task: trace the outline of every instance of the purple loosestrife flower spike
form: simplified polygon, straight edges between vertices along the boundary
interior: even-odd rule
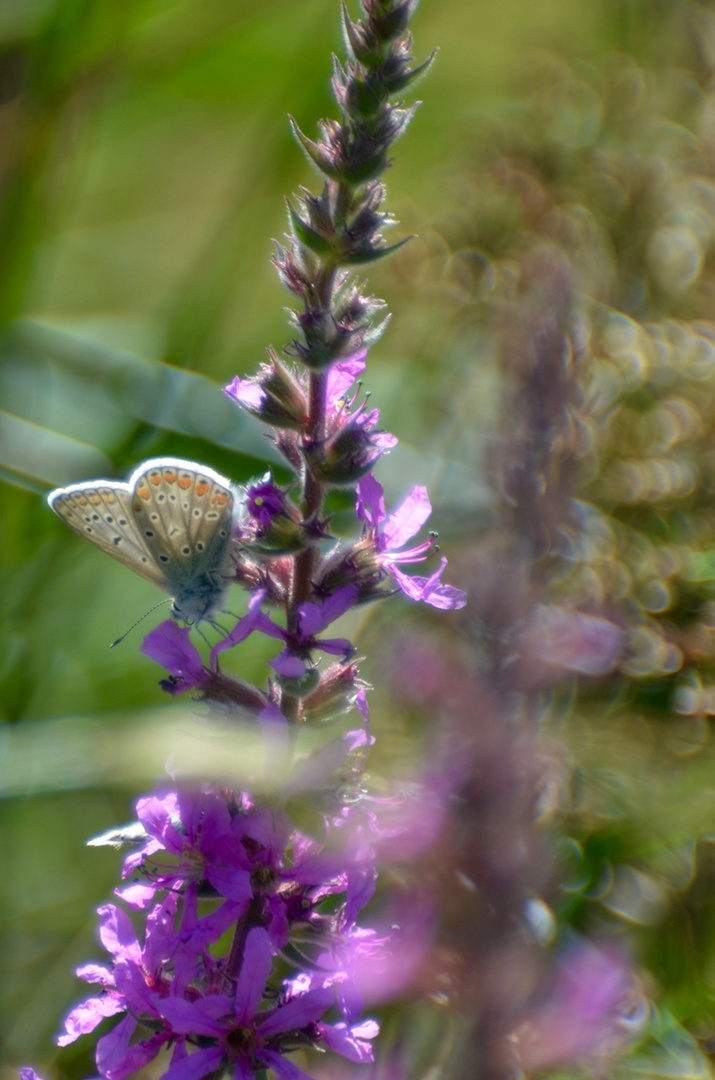
[[[288,1056],[295,1050],[329,1049],[354,1063],[370,1063],[377,1022],[360,1017],[369,964],[386,973],[395,933],[378,934],[359,925],[359,915],[376,890],[376,861],[385,833],[363,787],[365,760],[372,742],[366,693],[352,643],[345,636],[325,636],[333,623],[364,599],[388,593],[379,584],[391,577],[405,593],[438,607],[462,607],[463,593],[439,582],[444,564],[429,578],[407,577],[397,564],[424,560],[434,549],[434,540],[403,549],[431,512],[425,489],[417,487],[394,514],[386,516],[381,487],[369,473],[398,440],[378,428],[379,413],[361,392],[367,353],[388,322],[375,322],[383,302],[364,294],[349,272],[388,253],[381,231],[394,223],[382,207],[385,191],[378,177],[388,163],[391,143],[403,132],[415,109],[389,101],[415,77],[407,31],[412,0],[364,0],[364,20],[354,24],[343,14],[349,61],[335,64],[333,85],[341,120],[322,122],[317,143],[296,131],[298,140],[325,177],[319,195],[304,190],[289,203],[289,233],[273,262],[294,299],[286,363],[272,349],[256,376],[232,379],[225,395],[265,425],[293,475],[282,487],[271,475],[214,495],[233,507],[231,518],[219,516],[219,504],[183,505],[180,482],[160,494],[174,501],[170,522],[186,529],[197,553],[210,552],[219,538],[230,546],[231,563],[221,564],[222,577],[248,592],[247,609],[211,648],[206,662],[188,629],[166,621],[145,637],[141,651],[169,672],[161,686],[173,695],[194,691],[210,716],[249,718],[264,735],[266,774],[286,778],[278,795],[220,785],[180,784],[138,801],[136,847],[126,856],[118,898],[133,914],[114,904],[100,908],[100,937],[110,959],[77,972],[98,990],[69,1014],[60,1043],[65,1046],[112,1016],[115,1024],[97,1043],[96,1063],[103,1080],[126,1080],[161,1054],[167,1055],[162,1080],[251,1079],[269,1070],[279,1080],[299,1080],[306,1075]],[[328,580],[337,555],[324,551],[324,540],[333,540],[324,501],[329,487],[356,486],[364,538],[343,548],[341,573]],[[280,643],[281,653],[270,662],[274,674],[261,689],[221,670],[230,653],[256,632]],[[308,753],[296,739],[299,725],[337,720],[356,713],[334,737]],[[321,668],[316,652],[340,659]]]

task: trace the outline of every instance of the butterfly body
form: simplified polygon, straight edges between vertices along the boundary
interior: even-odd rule
[[[231,573],[235,545],[232,539],[235,509],[235,498],[228,480],[207,467],[180,459],[165,457],[149,460],[138,467],[127,482],[99,480],[75,484],[51,492],[48,497],[49,505],[73,530],[144,578],[160,586],[173,597],[172,615],[181,621],[193,623],[208,619],[220,604]]]

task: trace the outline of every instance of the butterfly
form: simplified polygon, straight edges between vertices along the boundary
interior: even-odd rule
[[[127,482],[108,480],[87,481],[54,490],[48,496],[49,505],[60,518],[76,532],[147,580],[157,584],[172,596],[172,617],[188,624],[208,620],[221,603],[233,563],[234,543],[232,539],[235,499],[229,480],[207,467],[190,461],[168,457],[147,460],[137,468]]]

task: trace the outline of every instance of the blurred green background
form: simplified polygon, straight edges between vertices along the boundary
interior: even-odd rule
[[[283,197],[315,178],[289,133],[287,113],[312,137],[318,117],[335,115],[329,92],[330,52],[341,48],[337,0],[3,0],[0,4],[0,587],[1,827],[4,872],[1,877],[0,1077],[25,1061],[58,1078],[92,1075],[91,1048],[82,1040],[55,1060],[52,1041],[62,1015],[82,991],[70,973],[76,964],[95,954],[94,909],[114,887],[118,860],[114,851],[84,848],[86,837],[127,819],[133,799],[161,772],[162,750],[142,757],[141,731],[166,712],[155,666],[137,652],[143,628],[113,653],[107,645],[156,601],[156,590],[75,537],[49,510],[42,495],[54,486],[99,476],[123,476],[147,456],[170,454],[201,460],[241,482],[275,462],[261,430],[229,405],[218,389],[234,375],[253,372],[268,346],[286,342],[285,297],[270,264],[271,239],[284,231]],[[626,51],[655,73],[672,43],[674,0],[424,0],[413,24],[418,58],[439,46],[437,62],[417,93],[425,99],[387,177],[388,207],[401,222],[396,234],[417,234],[404,253],[370,272],[370,289],[388,300],[394,320],[369,362],[366,384],[403,446],[381,466],[381,477],[391,498],[416,481],[429,483],[443,542],[459,544],[489,515],[492,498],[479,467],[483,444],[494,423],[494,361],[478,317],[455,295],[466,288],[444,237],[461,233],[466,249],[479,147],[518,115],[536,49],[588,62]],[[266,649],[251,641],[241,651],[241,676],[263,681]],[[573,124],[583,123],[583,109],[576,103]]]

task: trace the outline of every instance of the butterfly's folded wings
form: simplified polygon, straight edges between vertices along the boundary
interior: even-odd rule
[[[227,480],[211,469],[192,462],[167,457],[149,460],[139,467],[127,482],[101,480],[75,484],[52,492],[48,498],[50,506],[73,530],[144,578],[158,585],[175,597],[193,586],[207,592],[206,576],[222,570],[230,560],[234,499]]]
[[[145,463],[130,480],[134,495],[132,509],[140,536],[174,588],[184,588],[201,575],[222,568],[231,537],[234,499],[227,480],[208,468],[175,459],[158,459]]]
[[[73,485],[53,491],[48,498],[49,505],[67,525],[101,550],[131,568],[135,573],[165,589],[170,590],[169,582],[142,536],[133,511],[130,485],[113,481],[93,481]]]

